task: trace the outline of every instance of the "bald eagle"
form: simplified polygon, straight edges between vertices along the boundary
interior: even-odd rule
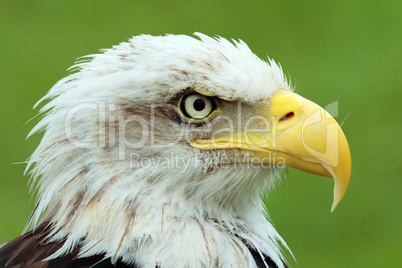
[[[42,119],[29,135],[44,130],[43,138],[28,162],[27,170],[31,173],[31,184],[38,197],[36,206],[27,224],[26,233],[0,247],[0,267],[272,267],[288,267],[281,248],[289,250],[286,244],[268,220],[261,195],[278,181],[284,168],[290,167],[333,178],[335,183],[333,211],[343,196],[349,183],[351,164],[349,148],[343,132],[332,116],[316,104],[294,93],[279,65],[271,59],[264,61],[257,57],[244,42],[197,34],[197,38],[181,35],[152,36],[141,35],[77,62],[70,75],[57,82],[44,98],[47,102],[40,111]]]

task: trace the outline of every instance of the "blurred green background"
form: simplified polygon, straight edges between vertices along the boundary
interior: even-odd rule
[[[401,253],[402,243],[402,184],[401,119],[400,112],[402,77],[402,1],[358,1],[354,0],[322,1],[215,1],[211,0],[161,1],[94,1],[62,0],[10,1],[0,0],[0,113],[2,125],[0,135],[1,150],[0,159],[0,244],[12,239],[21,233],[33,207],[34,198],[30,201],[27,184],[29,177],[23,177],[24,164],[12,164],[25,161],[40,142],[40,134],[26,141],[26,136],[38,119],[25,123],[39,111],[31,109],[35,102],[45,94],[56,81],[67,75],[66,69],[80,56],[95,53],[102,48],[108,48],[135,35],[144,33],[159,35],[167,33],[188,34],[198,31],[207,34],[244,40],[258,56],[264,58],[268,55],[281,63],[299,93],[324,107],[337,100],[339,105],[338,122],[344,122],[343,127],[351,148],[353,165],[351,182],[345,197],[334,213],[330,213],[333,188],[332,180],[292,170],[282,184],[269,195],[268,206],[273,222],[294,253],[297,263],[288,255],[292,267],[402,267]]]

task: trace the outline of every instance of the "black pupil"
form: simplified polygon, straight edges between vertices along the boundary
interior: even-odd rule
[[[204,100],[199,98],[200,99],[196,99],[193,104],[194,109],[197,111],[202,111],[205,107],[205,102]]]

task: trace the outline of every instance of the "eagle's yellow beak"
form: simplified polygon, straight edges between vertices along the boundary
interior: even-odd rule
[[[280,90],[271,100],[269,106],[263,112],[272,129],[263,133],[259,131],[244,131],[213,139],[200,139],[192,142],[191,146],[202,150],[225,149],[240,149],[254,152],[257,157],[249,158],[248,161],[283,165],[299,169],[311,173],[334,178],[335,185],[334,192],[334,199],[331,211],[334,210],[344,195],[349,182],[351,171],[351,158],[348,144],[344,134],[339,125],[331,115],[318,105],[290,91]]]

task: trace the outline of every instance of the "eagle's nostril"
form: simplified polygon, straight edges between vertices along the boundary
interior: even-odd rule
[[[280,118],[279,121],[283,121],[291,118],[294,116],[294,112],[290,112]]]

